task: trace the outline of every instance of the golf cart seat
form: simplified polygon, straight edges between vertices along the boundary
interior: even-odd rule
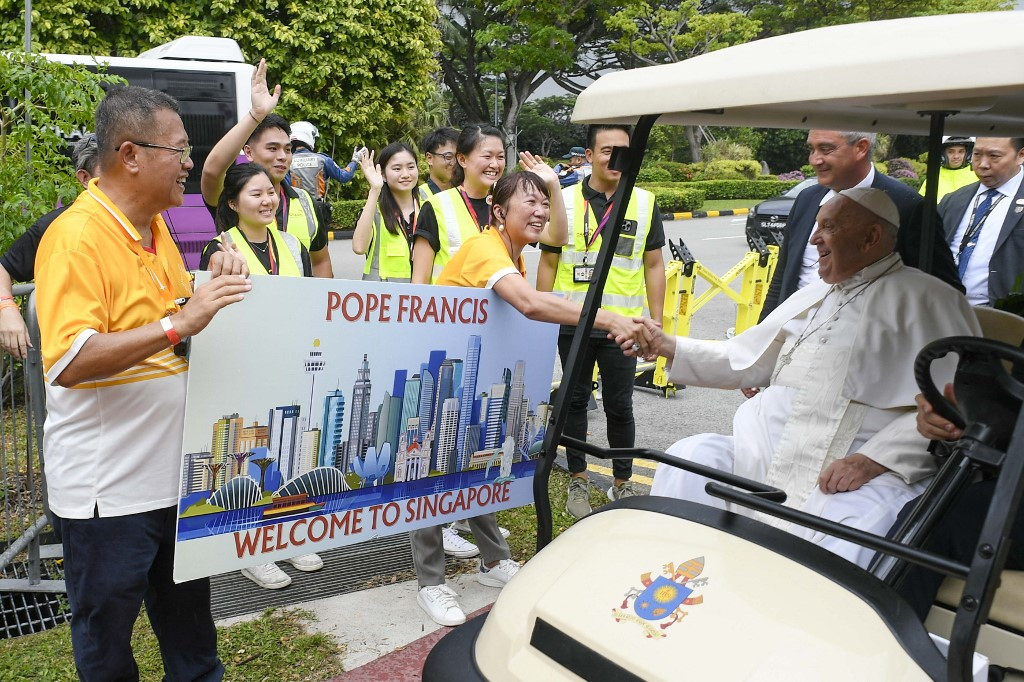
[[[1007,638],[1005,630],[1024,633],[1024,571],[1005,570],[1001,573],[1000,582],[988,619],[989,623],[982,626],[978,640],[978,651],[989,657],[993,662],[1019,669],[1024,669],[1024,652],[1017,641]],[[1001,341],[1018,347],[1024,341],[1024,318],[1008,312],[986,307],[976,307],[975,312],[985,338]],[[929,631],[948,637],[964,586],[964,581],[954,578],[946,578],[926,622]]]

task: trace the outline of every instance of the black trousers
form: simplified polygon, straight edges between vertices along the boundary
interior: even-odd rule
[[[633,447],[635,443],[635,426],[632,400],[637,359],[625,356],[619,346],[612,340],[590,337],[583,346],[583,368],[578,382],[573,388],[564,431],[565,435],[586,441],[588,425],[588,408],[591,392],[593,369],[596,362],[600,372],[602,400],[607,422],[607,437],[610,447]],[[587,467],[585,455],[580,451],[566,448],[570,473],[585,472]],[[611,460],[615,479],[628,480],[632,474],[632,460],[626,459]],[[572,334],[559,334],[558,347],[563,369],[565,369],[572,340]]]
[[[217,654],[217,636],[210,609],[210,583],[206,578],[175,584],[172,578],[176,517],[175,507],[130,515],[85,519],[56,519],[60,527],[64,552],[65,578],[72,616],[71,625],[73,651],[79,678],[85,682],[138,681],[139,673],[131,648],[132,629],[143,603],[159,643],[165,674],[164,680],[217,682],[223,678],[224,669]]]
[[[963,563],[970,563],[976,550],[982,527],[995,487],[995,480],[975,483],[967,488],[934,531],[926,546],[928,550]],[[944,579],[943,575],[918,566],[912,566],[898,591],[910,605],[922,621],[926,618]],[[1018,512],[1010,533],[1010,544],[1006,568],[1020,570],[1024,568],[1024,505]],[[898,517],[894,528],[900,525],[916,503],[916,499],[906,505]]]

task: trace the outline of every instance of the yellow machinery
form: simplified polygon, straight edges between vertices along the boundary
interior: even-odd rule
[[[752,249],[721,278],[697,261],[681,239],[676,243],[668,242],[674,259],[666,265],[666,288],[663,324],[664,331],[669,335],[689,336],[692,316],[717,294],[722,293],[737,303],[735,333],[739,333],[756,324],[764,304],[778,257],[778,246],[767,246],[759,237],[751,236],[747,238]],[[638,367],[636,386],[661,390],[665,396],[674,395],[677,387],[668,381],[665,358],[659,358],[657,362]],[[698,277],[709,284],[709,288],[697,296],[696,289]],[[738,293],[731,285],[740,278],[740,287]]]

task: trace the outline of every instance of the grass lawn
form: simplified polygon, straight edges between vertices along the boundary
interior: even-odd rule
[[[510,530],[508,541],[513,558],[522,563],[536,554],[536,515],[534,505],[529,505],[497,513],[498,524]],[[559,470],[553,470],[550,477],[549,486],[551,500],[553,537],[556,537],[576,520],[566,512],[565,505],[569,474]],[[595,509],[610,502],[604,491],[592,485],[590,491],[591,506]]]
[[[700,211],[719,210],[745,208],[751,208],[762,201],[757,199],[731,199],[729,200],[708,200],[700,207]]]
[[[217,629],[220,655],[227,669],[225,679],[237,682],[273,680],[287,682],[322,681],[341,674],[341,650],[328,635],[308,633],[303,622],[310,615],[300,610],[268,610],[253,620]],[[69,625],[63,625],[42,633],[0,641],[0,680],[44,680],[48,682],[72,682],[77,679],[72,658]],[[536,553],[536,518],[533,504],[498,513],[498,523],[510,530],[509,543],[513,558],[523,563]],[[162,666],[156,639],[143,612],[136,623],[133,644],[142,680],[159,680],[162,676]],[[567,528],[575,521],[564,509],[569,474],[556,470],[551,473],[550,484],[554,537]],[[473,560],[449,564],[449,573],[474,572],[478,564]],[[591,502],[594,509],[609,502],[602,489],[591,487]],[[414,578],[410,573],[383,577],[366,587]]]
[[[300,682],[325,680],[341,674],[341,651],[329,635],[307,633],[302,620],[308,615],[299,610],[277,611],[269,610],[253,620],[218,629],[219,652],[226,668],[225,680],[261,682],[265,680]],[[4,680],[44,680],[48,682],[77,681],[72,655],[69,625],[63,625],[41,633],[0,641],[0,676]],[[133,647],[142,680],[161,680],[163,673],[158,645],[146,618],[143,613],[136,623],[133,638]]]

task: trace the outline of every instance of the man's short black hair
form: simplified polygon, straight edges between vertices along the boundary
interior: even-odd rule
[[[588,126],[587,135],[587,148],[593,150],[596,143],[596,138],[599,132],[606,130],[621,130],[631,137],[632,130],[631,126],[616,124],[593,124]]]
[[[1024,138],[1020,137],[1010,138],[1011,147],[1012,146],[1015,152],[1019,153],[1022,148],[1024,148]]]
[[[453,127],[440,127],[428,133],[423,139],[420,146],[423,153],[435,153],[441,147],[449,143],[456,144],[459,134]]]
[[[108,87],[106,95],[97,108],[95,132],[101,167],[113,157],[116,148],[126,141],[146,141],[152,132],[154,115],[160,110],[170,110],[176,114],[180,112],[178,103],[174,98],[160,91],[134,86],[117,86]]]
[[[253,131],[246,142],[246,145],[251,146],[262,137],[265,131],[272,129],[281,129],[290,139],[291,133],[291,127],[287,120],[276,114],[270,113],[257,126]]]

